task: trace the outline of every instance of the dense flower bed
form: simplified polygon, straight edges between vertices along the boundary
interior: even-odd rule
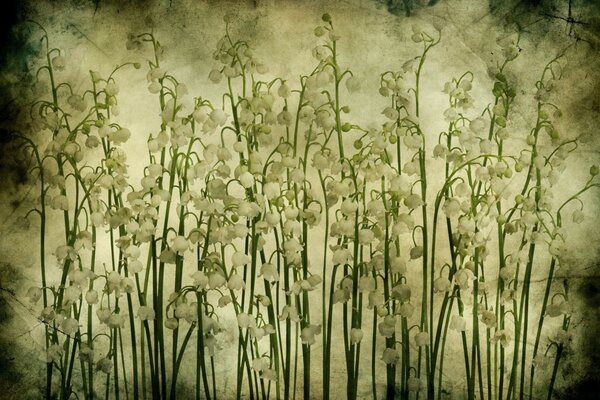
[[[161,106],[156,133],[148,134],[147,147],[130,154],[123,148],[134,133],[119,124],[119,69],[143,67],[136,63],[121,64],[107,76],[91,70],[89,88],[78,94],[59,74],[68,61],[43,32],[46,61],[37,74],[49,76],[51,98],[42,98],[32,106],[33,135],[19,135],[39,183],[39,205],[26,216],[41,218],[39,241],[41,285],[27,291],[45,325],[47,356],[46,397],[58,397],[211,398],[226,396],[287,399],[295,395],[356,398],[365,387],[374,398],[415,397],[522,398],[542,389],[550,399],[562,354],[571,337],[568,285],[552,283],[564,255],[565,225],[583,221],[581,194],[597,185],[598,166],[591,167],[589,179],[557,206],[553,189],[579,142],[561,136],[553,123],[561,111],[552,103],[554,82],[562,77],[563,53],[541,68],[535,99],[537,110],[525,133],[510,123],[517,90],[510,78],[510,63],[519,56],[519,36],[508,36],[499,43],[497,64],[491,67],[493,103],[476,111],[471,93],[476,77],[468,71],[444,84],[448,106],[438,114],[448,123],[445,132],[425,132],[420,122],[420,84],[425,75],[426,58],[443,38],[440,29],[414,25],[412,40],[421,53],[380,76],[378,92],[389,103],[367,128],[353,123],[346,96],[356,96],[366,80],[344,67],[336,46],[341,39],[327,13],[315,29],[314,70],[295,81],[282,78],[260,80],[269,71],[245,40],[232,37],[227,27],[213,54],[215,65],[207,78],[225,91],[220,99],[193,98],[193,111],[181,107],[192,91],[164,69],[163,49],[153,32],[129,36],[126,47],[148,51],[147,88]],[[229,357],[234,363],[235,388],[224,389],[218,365]],[[530,295],[532,271],[543,271],[542,302],[534,305]],[[129,157],[144,157],[143,178],[132,181],[128,167]],[[54,214],[62,216],[65,237],[49,237],[47,224]],[[178,377],[185,366],[194,372],[190,392],[178,391]],[[345,370],[346,388],[331,388],[332,371]],[[58,261],[61,279],[56,285],[46,279]],[[236,323],[235,337],[227,337],[226,324]]]

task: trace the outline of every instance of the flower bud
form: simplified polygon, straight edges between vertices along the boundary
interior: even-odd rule
[[[175,318],[168,318],[164,323],[166,328],[172,330],[173,330],[177,329],[178,325],[178,320]]]
[[[208,77],[210,81],[216,84],[221,82],[223,75],[218,69],[212,69],[210,72]]]
[[[155,312],[152,307],[146,306],[141,306],[138,310],[138,317],[143,321],[150,320],[154,320],[155,318]]]
[[[113,362],[107,357],[106,357],[99,360],[96,365],[96,371],[100,371],[108,375],[111,371],[112,370]]]
[[[448,292],[451,290],[452,286],[451,282],[446,278],[442,277],[438,277],[440,278],[435,279],[433,283],[434,289],[437,292]]]
[[[244,252],[238,251],[232,255],[232,263],[234,267],[240,267],[251,262],[251,258],[246,254]]]
[[[247,328],[251,326],[254,321],[251,316],[247,314],[242,312],[237,315],[237,319],[238,325],[241,328]]]
[[[358,77],[354,76],[352,76],[347,79],[345,84],[347,89],[350,93],[355,92],[359,90],[361,86],[361,81]]]
[[[416,259],[420,258],[423,254],[424,251],[422,246],[414,246],[410,251],[410,255],[411,259]]]
[[[62,322],[61,326],[61,330],[67,335],[71,336],[75,334],[79,329],[79,324],[77,320],[73,318],[67,318]]]
[[[291,92],[291,91],[288,85],[284,82],[285,83],[282,83],[278,89],[278,95],[283,98],[287,98],[290,96]]]
[[[52,65],[56,70],[60,71],[64,70],[65,66],[65,60],[63,56],[59,55],[58,55],[51,60]]]
[[[414,41],[412,42],[418,43],[423,41],[423,37],[422,34],[421,34],[416,33],[412,35],[411,38]]]
[[[402,283],[399,284],[392,288],[392,296],[397,299],[403,302],[408,301],[410,300],[411,296],[411,289],[409,285]]]
[[[415,341],[417,345],[419,347],[428,345],[429,339],[429,335],[428,333],[423,331],[424,332],[420,332],[415,335]]]
[[[356,344],[360,342],[362,339],[364,335],[364,334],[362,330],[357,328],[352,328],[350,332],[350,341],[352,344]]]
[[[466,320],[462,317],[458,315],[453,315],[450,322],[449,328],[452,330],[459,331],[457,332],[462,332],[466,330]]]
[[[94,304],[96,304],[98,302],[98,298],[99,296],[97,291],[93,290],[89,290],[85,295],[86,302],[91,305]]]
[[[56,313],[53,307],[52,306],[48,306],[41,311],[40,319],[44,322],[48,323],[55,319],[56,315]]]
[[[383,353],[382,360],[387,364],[394,364],[398,361],[399,357],[398,351],[394,349],[390,348],[386,348]]]
[[[230,277],[228,281],[227,285],[230,290],[240,290],[244,288],[245,288],[245,283],[243,280],[242,276],[236,273],[233,273]]]
[[[528,145],[533,146],[535,144],[536,140],[534,135],[528,135],[527,139],[526,141]]]

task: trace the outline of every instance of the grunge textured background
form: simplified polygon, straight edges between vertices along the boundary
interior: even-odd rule
[[[40,398],[44,379],[43,325],[36,318],[39,311],[25,299],[28,288],[39,283],[36,223],[25,227],[21,218],[36,203],[34,184],[8,135],[15,129],[27,133],[29,105],[34,97],[39,44],[31,41],[34,29],[26,20],[35,20],[47,29],[52,45],[63,50],[68,64],[60,76],[76,88],[81,86],[90,69],[106,72],[123,61],[145,61],[149,56],[148,49],[126,50],[127,33],[144,31],[146,17],[154,19],[156,36],[166,48],[165,68],[188,86],[190,92],[217,101],[220,91],[207,80],[216,43],[224,31],[223,15],[234,13],[233,34],[249,40],[269,69],[269,74],[296,79],[300,73],[309,73],[313,64],[310,53],[315,44],[313,30],[324,11],[331,14],[341,37],[340,59],[364,80],[360,101],[352,105],[354,119],[361,123],[378,119],[383,103],[377,93],[379,73],[397,69],[419,51],[410,40],[412,22],[418,22],[442,27],[442,42],[431,53],[423,76],[424,108],[422,122],[429,132],[443,131],[445,122],[438,116],[446,99],[441,92],[444,82],[469,70],[474,72],[476,107],[483,108],[489,99],[492,81],[486,73],[498,38],[518,28],[521,34],[520,57],[510,66],[510,74],[519,83],[517,104],[523,124],[529,120],[534,83],[547,61],[568,47],[563,79],[559,82],[557,103],[564,113],[558,127],[568,137],[580,136],[583,143],[569,162],[570,173],[561,177],[560,189],[568,192],[586,179],[590,165],[600,162],[600,3],[594,0],[392,0],[286,1],[282,0],[224,1],[213,0],[129,1],[79,0],[65,1],[30,0],[1,6],[5,20],[1,27],[0,88],[0,222],[0,399]],[[600,322],[597,315],[600,308],[600,192],[592,190],[583,197],[586,220],[568,232],[569,266],[556,272],[561,279],[567,280],[571,293],[573,344],[561,363],[555,395],[560,399],[595,398],[600,391]],[[130,160],[131,170],[135,170],[135,146],[143,144],[149,132],[157,131],[158,111],[155,99],[149,99],[144,69],[123,72],[119,79],[121,87],[119,120],[133,132]],[[333,376],[342,384],[343,374]],[[313,377],[318,381],[318,363]]]

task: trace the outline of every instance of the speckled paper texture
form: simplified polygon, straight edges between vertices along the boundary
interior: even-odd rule
[[[566,161],[566,167],[551,190],[557,205],[586,185],[591,166],[600,162],[600,4],[592,0],[459,0],[215,1],[172,0],[168,1],[43,1],[22,1],[5,7],[0,64],[0,108],[1,130],[0,183],[0,399],[44,398],[46,394],[46,370],[45,323],[40,320],[41,302],[30,302],[30,287],[40,287],[40,220],[31,209],[39,208],[39,180],[15,133],[23,134],[44,152],[50,136],[31,124],[31,105],[39,98],[51,99],[51,92],[38,89],[37,82],[49,84],[45,70],[35,73],[45,61],[40,29],[30,19],[46,29],[51,46],[59,49],[65,64],[55,76],[77,93],[90,88],[90,69],[107,76],[116,65],[138,61],[142,68],[123,68],[116,76],[119,85],[118,114],[111,119],[130,130],[131,137],[122,147],[127,157],[129,180],[138,187],[147,162],[147,139],[161,130],[160,103],[148,90],[148,62],[154,58],[150,44],[127,48],[128,36],[149,31],[147,19],[153,20],[153,33],[164,49],[161,68],[187,86],[182,113],[189,114],[194,110],[193,98],[200,96],[221,108],[227,80],[215,85],[209,80],[217,44],[225,32],[224,16],[228,16],[231,36],[248,41],[268,71],[261,79],[285,78],[296,89],[301,75],[309,75],[317,63],[312,53],[320,39],[313,34],[324,13],[330,14],[338,36],[336,61],[361,79],[360,89],[350,97],[343,84],[343,104],[351,108],[347,120],[366,129],[380,129],[389,100],[379,94],[381,73],[401,70],[405,62],[421,54],[422,44],[413,42],[413,24],[442,34],[440,43],[429,51],[421,76],[419,124],[426,138],[427,178],[433,196],[444,182],[444,165],[431,156],[439,134],[449,127],[443,113],[449,102],[443,84],[470,71],[474,77],[471,92],[474,107],[467,113],[473,118],[493,102],[494,76],[489,69],[503,52],[497,44],[507,37],[519,37],[517,58],[506,68],[506,75],[516,91],[508,125],[513,140],[506,150],[518,155],[536,122],[536,83],[547,63],[561,53],[562,79],[555,81],[550,100],[562,113],[552,121],[562,140],[578,138],[581,142]],[[568,289],[571,334],[555,378],[553,399],[597,398],[600,388],[599,376],[600,238],[600,190],[592,187],[564,212],[564,246],[560,267],[555,270],[551,294]],[[222,329],[214,365],[218,398],[235,398],[238,330],[232,307],[220,309]],[[357,398],[372,398],[374,386],[380,399],[386,396],[386,367],[382,360],[385,338],[377,337],[377,382],[371,383],[372,310],[367,310],[365,298],[361,363],[358,375]],[[460,333],[450,330],[447,335],[443,389],[434,398],[468,398]],[[346,398],[347,380],[340,304],[334,307],[330,378],[330,399]],[[54,253],[64,236],[63,213],[48,210],[45,230],[48,285],[59,285],[62,271]],[[529,298],[531,313],[526,343],[533,347],[550,257],[541,255],[532,268]],[[196,398],[196,336],[195,332],[182,360],[177,383],[176,398]],[[323,399],[322,332],[311,347],[310,398]],[[120,398],[133,398],[128,321],[123,329],[124,366],[118,366],[129,382],[121,381]],[[407,274],[417,308],[412,324],[420,324],[421,264],[411,260]],[[323,231],[311,230],[308,263],[318,272],[323,261]],[[553,363],[537,372],[532,399],[545,398]],[[106,374],[94,368],[96,397],[115,398],[113,375],[106,393]],[[70,398],[86,399],[79,360],[76,356]],[[548,318],[540,340],[544,351],[563,320]],[[304,398],[302,344],[298,343],[296,398]],[[321,287],[310,293],[312,319],[321,324]],[[97,269],[110,265],[108,240],[97,246]],[[441,252],[448,247],[444,221],[437,239]],[[572,212],[583,204],[583,220],[573,224]],[[179,333],[180,346],[190,324],[181,322]],[[317,170],[307,174],[319,191]],[[497,261],[488,261],[495,273],[493,288],[498,280]],[[254,398],[266,398],[258,380]],[[171,355],[171,334],[168,330],[164,346]],[[69,91],[64,85],[57,95],[65,102]],[[195,267],[185,263],[184,282]],[[143,392],[150,398],[152,388],[149,377]],[[532,361],[529,355],[525,376],[527,384]],[[170,354],[166,363],[169,380],[172,368]],[[449,256],[440,255],[437,272]],[[442,298],[434,294],[434,306],[439,308]],[[467,301],[465,316],[470,323],[470,305]],[[268,397],[277,398],[274,383]],[[244,382],[242,398],[250,398]],[[488,384],[484,382],[484,398],[488,399]],[[512,361],[512,343],[506,350]],[[346,143],[351,155],[353,139]],[[496,255],[497,244],[489,249]],[[428,398],[425,390],[418,399]],[[404,398],[398,387],[397,398]],[[174,279],[168,270],[167,281]]]

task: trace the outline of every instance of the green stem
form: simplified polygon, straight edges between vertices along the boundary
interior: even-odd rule
[[[543,327],[551,286],[553,279],[554,275],[554,271],[556,263],[556,259],[552,258],[549,269],[547,281],[541,308],[533,351],[532,360],[536,360],[535,359],[537,355],[541,336],[541,332]],[[532,398],[532,394],[534,383],[535,364],[532,361],[530,376],[529,393],[529,398]]]
[[[171,385],[169,398],[175,400],[176,398],[176,384],[181,364],[183,358],[185,353],[185,349],[190,338],[196,325],[195,323],[192,323],[189,328],[185,337],[184,338],[182,345],[176,358],[174,370],[173,372]]]

